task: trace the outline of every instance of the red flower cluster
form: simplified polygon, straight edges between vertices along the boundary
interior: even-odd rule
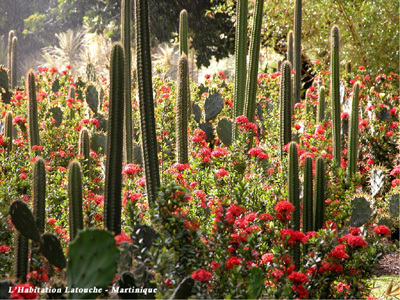
[[[123,242],[127,242],[132,243],[132,241],[130,237],[128,236],[123,232],[120,234],[115,236],[114,238],[116,242],[116,245],[119,246]]]
[[[379,225],[377,226],[372,230],[376,233],[382,235],[390,235],[391,233],[390,229],[387,226],[383,225]]]
[[[341,245],[338,245],[328,254],[332,257],[339,259],[345,259],[349,257],[347,253],[345,251],[346,246],[343,244],[339,244]]]
[[[236,256],[231,256],[233,257],[228,258],[225,263],[225,267],[230,270],[231,269],[236,265],[240,265],[242,261],[242,259]]]
[[[130,163],[125,166],[122,171],[122,174],[131,175],[136,175],[140,170],[141,172],[142,168],[134,164]]]
[[[303,273],[299,272],[292,272],[289,276],[288,278],[294,283],[297,284],[302,284],[308,282],[309,280],[308,276]]]
[[[192,279],[197,280],[200,282],[207,281],[208,281],[212,278],[212,274],[209,272],[203,269],[199,269],[201,270],[194,271],[191,276]]]
[[[34,286],[33,288],[30,284],[24,283],[26,284],[18,284],[12,287],[10,296],[8,297],[11,299],[35,299],[39,296],[38,295],[34,290]]]
[[[286,200],[282,201],[281,201],[276,204],[274,210],[275,208],[276,214],[275,212],[275,217],[282,222],[286,222],[290,220],[291,218],[291,212],[293,212],[295,208],[294,208],[293,204],[288,201],[284,201]]]
[[[266,253],[261,256],[261,261],[266,264],[269,263],[271,263],[273,258],[274,258],[274,257],[273,253]]]
[[[281,229],[280,232],[281,235],[284,240],[285,240],[288,235],[289,237],[287,243],[292,245],[296,244],[300,242],[305,242],[307,238],[307,237],[303,232],[297,231],[290,229]]]
[[[340,239],[345,242],[350,246],[355,247],[362,247],[367,248],[367,243],[362,236],[355,236],[351,234],[347,234]]]
[[[219,168],[221,169],[218,169],[215,173],[217,177],[218,178],[229,177],[229,173],[223,168]]]
[[[262,149],[258,147],[254,147],[250,149],[247,154],[252,156],[253,157],[257,157],[259,159],[268,159],[268,155],[265,153],[264,153]]]
[[[0,248],[0,253],[6,253],[10,251],[10,248],[9,247],[5,245],[1,245]]]

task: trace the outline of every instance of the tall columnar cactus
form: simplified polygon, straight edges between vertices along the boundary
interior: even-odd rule
[[[123,144],[121,142],[123,138],[124,97],[124,53],[121,44],[117,44],[113,47],[111,55],[110,78],[110,88],[109,115],[106,153],[107,157],[105,175],[104,217],[105,227],[116,235],[120,234],[121,230],[121,198],[122,176],[121,172],[122,168]]]
[[[35,82],[35,74],[31,69],[26,76],[26,89],[28,92],[28,138],[31,151],[34,145],[40,145],[39,136],[38,112],[37,107],[36,91]]]
[[[84,159],[83,167],[85,175],[87,176],[89,175],[90,165],[90,139],[89,132],[86,128],[82,128],[81,132],[80,130],[79,141],[78,150],[78,154],[82,155]]]
[[[184,53],[187,57],[189,55],[188,48],[188,16],[187,12],[184,8],[180,13],[179,24],[179,53],[181,57]]]
[[[281,72],[280,97],[280,144],[281,160],[283,157],[284,153],[282,149],[287,144],[291,141],[291,129],[292,125],[291,118],[291,113],[292,109],[291,104],[292,91],[291,72],[291,66],[290,62],[286,61],[282,63]]]
[[[323,86],[321,86],[319,90],[318,101],[317,118],[317,122],[321,123],[324,121],[325,115],[325,87]]]
[[[299,231],[300,229],[300,199],[299,172],[297,146],[296,142],[292,142],[289,147],[289,155],[288,178],[288,193],[289,201],[293,204],[295,209],[293,213],[293,229]],[[296,244],[293,250],[293,256],[296,268],[299,269],[300,263],[300,244]]]
[[[358,136],[359,124],[358,120],[359,100],[359,84],[360,83],[356,82],[353,88],[352,105],[350,123],[350,129],[348,149],[349,157],[349,167],[348,171],[350,180],[356,173],[357,168],[358,148]]]
[[[188,61],[186,55],[182,55],[179,60],[178,71],[178,92],[176,106],[177,110],[176,117],[176,134],[177,156],[177,163],[188,163],[188,140],[187,136],[188,116],[188,108],[189,104],[188,93]]]
[[[14,254],[13,271],[13,275],[16,280],[22,283],[26,282],[28,271],[28,263],[29,243],[29,239],[22,235],[19,231],[15,230],[14,241]]]
[[[13,30],[12,29],[9,33],[8,40],[8,62],[7,66],[9,70],[11,69],[12,61],[12,40],[15,35],[15,31]]]
[[[345,66],[345,70],[346,74],[350,74],[352,70],[351,61],[347,61]]]
[[[294,102],[300,102],[301,92],[301,42],[302,20],[302,0],[296,0],[295,4],[294,21],[294,55],[293,59],[294,63],[294,69],[295,73],[294,78]]]
[[[341,129],[340,110],[340,93],[339,70],[339,30],[337,26],[333,26],[331,32],[331,91],[330,93],[332,104],[333,136],[333,152],[334,158],[338,166],[340,166],[341,160],[341,138],[340,133]]]
[[[250,44],[249,65],[248,74],[246,83],[245,98],[245,112],[247,117],[250,122],[254,122],[257,89],[259,60],[260,45],[261,35],[261,30],[263,11],[264,0],[256,0],[254,13],[253,20],[253,25]]]
[[[13,116],[11,111],[8,111],[5,116],[4,123],[4,136],[8,139],[7,144],[6,150],[9,152],[13,151],[12,150],[12,141],[13,135],[12,137],[13,131],[13,126],[12,119],[13,121]]]
[[[83,229],[83,223],[82,200],[82,180],[81,169],[80,164],[76,161],[74,161],[69,164],[68,171],[68,187],[69,209],[69,220],[70,240],[73,241],[78,231],[79,230]]]
[[[38,157],[34,163],[33,172],[33,213],[36,224],[40,234],[44,233],[45,229],[45,208],[46,186],[46,177],[45,162],[42,157]]]
[[[11,89],[13,89],[16,87],[17,83],[17,60],[18,50],[17,52],[18,39],[15,35],[12,39],[11,50],[11,68],[10,72],[11,76],[10,75],[11,83]]]
[[[148,201],[150,206],[155,202],[157,195],[157,191],[160,185],[159,167],[158,160],[155,121],[152,82],[152,78],[149,29],[148,2],[147,0],[135,0],[136,42],[137,52],[137,65],[139,93],[140,119],[140,124],[142,139],[143,159],[145,167],[146,185],[148,197]]]
[[[313,209],[313,176],[312,159],[309,155],[305,160],[304,171],[304,178],[303,201],[303,232],[313,231],[314,220]]]
[[[322,157],[318,157],[316,163],[315,188],[314,192],[315,200],[315,210],[314,231],[317,231],[322,228],[324,223],[325,205],[325,170],[324,161]]]
[[[293,62],[293,53],[294,55],[293,48],[293,30],[289,31],[287,39],[287,61],[289,61],[293,67],[294,60]]]
[[[247,45],[247,20],[248,4],[248,0],[238,0],[236,9],[237,13],[236,27],[235,36],[235,75],[234,98],[234,118],[244,114],[244,97],[246,85],[246,67]],[[235,140],[238,133],[236,124],[233,122],[233,140]]]
[[[124,164],[131,163],[133,159],[133,147],[132,142],[133,138],[132,121],[132,114],[131,91],[131,42],[130,44],[131,36],[131,0],[122,0],[121,9],[121,29],[122,27],[121,36],[121,40],[124,50],[124,66],[125,70],[124,83],[124,148]]]
[[[68,92],[68,98],[73,99],[75,102],[75,88],[74,86],[70,86]],[[69,115],[71,120],[75,118],[75,109],[73,106],[70,110],[70,115]]]

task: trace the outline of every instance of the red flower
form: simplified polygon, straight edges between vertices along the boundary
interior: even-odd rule
[[[308,276],[303,273],[299,272],[292,272],[288,277],[292,282],[296,284],[300,284],[308,282],[309,280]]]
[[[56,223],[56,219],[52,218],[48,218],[50,219],[47,219],[47,223],[50,225],[52,225]]]
[[[274,256],[272,253],[266,253],[262,255],[261,258],[262,262],[266,264],[269,263],[271,263]]]
[[[236,116],[235,123],[240,124],[244,124],[245,126],[248,122],[248,118],[246,116],[242,115],[237,117]]]
[[[346,246],[342,244],[338,245],[337,245],[334,250],[333,250],[328,254],[332,257],[339,259],[345,259],[349,257],[347,253],[345,251]]]
[[[121,234],[117,235],[114,237],[116,241],[116,245],[118,246],[123,242],[127,242],[131,243],[132,241],[130,237],[128,236],[123,232]]]
[[[364,237],[358,236],[354,236],[350,234],[344,235],[342,239],[349,245],[353,247],[362,247],[367,248],[367,242],[362,238]]]
[[[357,227],[352,227],[349,229],[350,233],[351,234],[355,236],[359,236],[361,234],[361,230]]]
[[[235,265],[240,265],[242,260],[242,259],[236,256],[231,256],[233,257],[228,258],[225,263],[225,267],[228,269],[232,269]]]
[[[128,164],[123,168],[122,173],[123,174],[132,175],[136,175],[140,170],[141,172],[142,168],[136,165],[131,163],[132,164]]]
[[[382,235],[390,235],[391,233],[390,229],[387,226],[383,225],[379,225],[377,226],[372,230],[376,233]]]
[[[281,229],[280,232],[281,235],[284,240],[287,236],[289,236],[289,240],[287,242],[288,244],[293,245],[299,243],[297,242],[302,242],[306,240],[306,235],[302,232],[289,229]]]
[[[223,168],[219,168],[221,169],[218,169],[215,173],[217,177],[218,178],[229,177],[229,173]]]
[[[0,253],[6,253],[10,251],[11,250],[8,246],[4,245],[1,245],[0,248]]]
[[[194,271],[191,276],[191,278],[200,281],[198,282],[208,281],[212,278],[212,274],[209,272],[203,269],[199,269],[201,270]]]
[[[8,297],[11,299],[35,299],[39,296],[38,295],[35,291],[34,286],[33,288],[30,284],[24,283],[26,284],[19,284],[12,287],[10,296]]]
[[[291,212],[295,211],[294,210],[294,208],[293,204],[288,201],[281,201],[276,204],[275,208],[274,208],[276,212],[275,217],[282,222],[286,222],[290,220],[291,218]]]

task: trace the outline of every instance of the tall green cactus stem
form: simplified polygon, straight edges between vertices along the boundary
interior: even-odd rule
[[[189,55],[188,48],[188,16],[187,12],[184,8],[180,13],[179,24],[179,53],[181,57],[184,53],[187,57]]]
[[[255,109],[256,103],[257,86],[258,78],[259,57],[261,36],[261,30],[263,11],[264,0],[256,0],[254,13],[253,20],[253,25],[250,44],[249,65],[248,74],[246,83],[245,98],[245,112],[247,117],[250,122],[254,122]]]
[[[11,77],[10,75],[11,83],[11,89],[14,89],[17,85],[17,60],[18,50],[17,52],[18,39],[15,35],[12,39],[11,50],[11,71],[10,69]]]
[[[35,77],[34,73],[31,69],[27,74],[26,79],[26,89],[28,92],[28,135],[30,148],[31,152],[34,145],[40,145],[39,136],[39,127],[38,120],[37,101],[36,96]]]
[[[280,97],[280,147],[281,159],[283,159],[284,154],[283,147],[291,141],[291,136],[292,134],[291,129],[292,125],[291,118],[292,107],[291,102],[292,93],[291,70],[291,66],[290,62],[286,61],[282,63],[281,72]]]
[[[75,102],[75,88],[74,86],[70,86],[68,92],[68,98],[70,98],[74,100]],[[75,118],[75,109],[74,104],[70,110],[69,109],[70,115],[69,113],[70,120],[76,119]]]
[[[45,208],[46,186],[46,177],[45,162],[42,157],[38,157],[34,163],[33,172],[33,213],[36,224],[40,234],[43,234],[45,230]]]
[[[7,66],[9,70],[11,69],[12,61],[11,55],[12,51],[12,40],[15,35],[15,31],[13,30],[12,29],[9,33],[8,40],[8,62]]]
[[[188,95],[188,62],[186,55],[182,55],[179,60],[178,71],[178,91],[176,107],[177,108],[176,121],[176,134],[177,156],[177,162],[183,164],[188,163],[188,140],[187,136],[188,116],[188,106],[189,102]]]
[[[124,53],[121,44],[115,44],[112,50],[111,57],[110,80],[109,120],[108,123],[107,147],[106,151],[107,159],[106,163],[105,180],[104,217],[105,227],[116,235],[120,234],[121,230],[121,207],[122,167],[123,145],[121,142],[123,138],[124,97]]]
[[[295,4],[294,26],[294,55],[293,59],[294,63],[294,69],[295,73],[294,78],[294,102],[296,103],[300,102],[301,92],[301,42],[302,20],[302,0],[296,0]]]
[[[349,157],[349,167],[348,171],[350,180],[356,173],[357,168],[358,148],[358,138],[359,122],[358,118],[359,102],[359,84],[358,82],[353,85],[352,105],[350,121],[350,129],[348,149]]]
[[[324,160],[322,157],[318,157],[316,163],[315,188],[314,192],[315,200],[315,212],[314,231],[317,231],[322,228],[324,223],[325,205],[325,171]]]
[[[339,30],[337,26],[333,26],[331,32],[331,93],[330,93],[332,104],[333,135],[333,153],[337,166],[340,166],[341,160],[341,138],[340,133],[341,129],[340,110],[340,93],[339,70]]]
[[[293,62],[293,31],[291,31],[293,30],[289,31],[287,39],[287,61],[289,61],[293,67],[294,60]]]
[[[79,230],[83,229],[83,223],[82,200],[82,180],[81,169],[80,164],[76,161],[74,161],[69,164],[68,171],[68,187],[69,209],[69,220],[70,240],[73,241],[78,231]]]
[[[309,155],[305,160],[304,171],[304,178],[303,201],[303,232],[313,231],[314,220],[313,219],[313,176],[312,159]]]
[[[321,86],[319,90],[318,101],[317,118],[317,122],[321,123],[324,121],[325,115],[325,87],[323,86]]]
[[[90,139],[89,132],[86,128],[82,128],[81,132],[80,130],[79,141],[78,150],[78,154],[82,155],[84,159],[83,168],[85,176],[89,176],[90,164]]]
[[[21,283],[26,282],[28,271],[28,263],[29,243],[29,239],[22,235],[19,231],[15,230],[14,241],[14,254],[13,271],[13,275],[16,280]]]
[[[154,108],[152,82],[151,58],[150,53],[150,47],[148,5],[148,0],[135,0],[136,27],[137,65],[139,93],[140,119],[140,125],[142,137],[142,147],[143,159],[145,167],[146,185],[149,205],[152,206],[156,199],[158,189],[160,186],[159,165],[158,160]]]
[[[345,66],[345,70],[346,74],[350,74],[351,72],[352,67],[351,65],[351,61],[347,61]]]
[[[132,163],[133,157],[133,146],[132,142],[133,138],[132,118],[131,87],[131,42],[130,44],[131,36],[131,0],[122,0],[121,9],[121,29],[122,27],[121,36],[121,41],[123,46],[124,52],[124,66],[125,70],[124,85],[124,151],[124,164]]]
[[[235,75],[234,98],[234,118],[244,114],[244,97],[246,85],[246,68],[247,46],[247,20],[248,4],[248,0],[237,0],[237,8],[236,6],[237,15],[235,37]],[[233,140],[236,140],[238,133],[237,127],[235,123],[233,123]],[[250,122],[253,120],[249,120]]]
[[[11,111],[8,111],[5,116],[4,123],[4,136],[8,139],[6,149],[9,152],[13,151],[12,150],[12,143],[13,135],[12,137],[13,129],[13,123],[12,125],[13,116]]]
[[[300,196],[299,175],[298,156],[297,149],[297,145],[295,142],[291,142],[289,149],[289,156],[288,179],[288,193],[289,201],[293,204],[295,209],[293,213],[293,229],[299,231],[300,229]],[[300,245],[298,244],[294,246],[293,252],[293,256],[296,268],[299,269],[300,265]]]

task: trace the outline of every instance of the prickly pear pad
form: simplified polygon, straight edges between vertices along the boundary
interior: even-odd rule
[[[71,244],[68,252],[67,275],[68,288],[72,291],[75,289],[103,289],[110,285],[117,271],[119,252],[112,234],[106,230],[92,229],[79,231],[76,238]],[[84,293],[80,294],[72,292],[69,295],[69,299],[91,299],[96,298],[97,293]]]

